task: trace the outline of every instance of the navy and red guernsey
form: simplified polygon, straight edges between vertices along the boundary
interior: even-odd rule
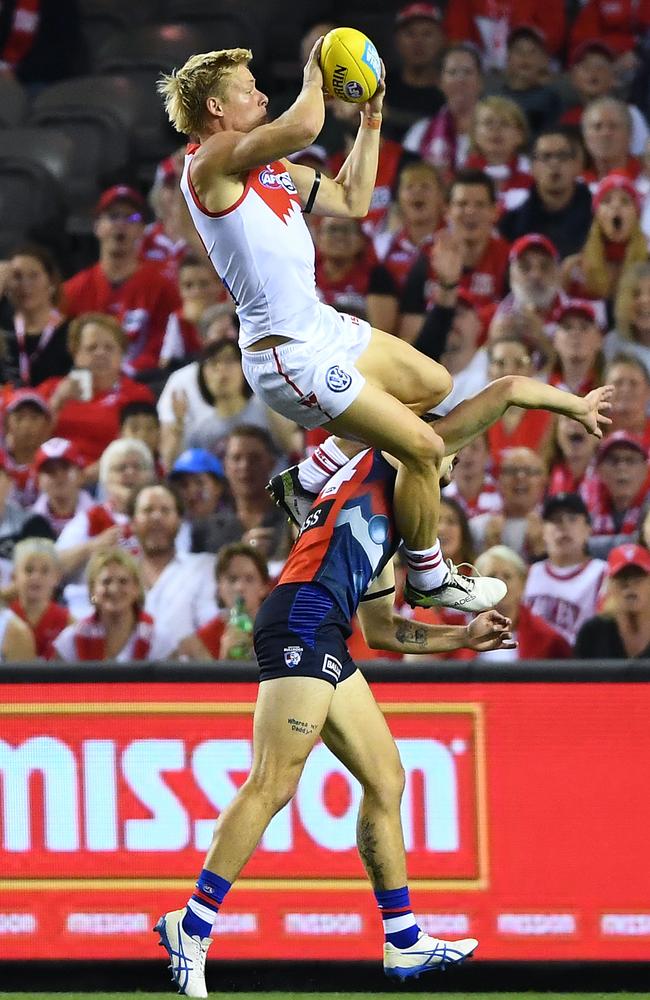
[[[277,584],[317,583],[326,589],[346,616],[351,620],[367,587],[380,573],[395,552],[401,541],[396,528],[392,506],[396,471],[378,452],[368,449],[350,461],[331,478],[318,496],[310,511]]]

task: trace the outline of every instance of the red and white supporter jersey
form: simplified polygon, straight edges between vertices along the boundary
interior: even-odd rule
[[[298,341],[308,340],[320,307],[316,292],[314,272],[315,254],[312,239],[304,220],[297,190],[283,162],[277,161],[250,170],[242,194],[235,204],[223,212],[211,213],[202,206],[190,179],[190,168],[197,146],[189,145],[180,185],[195,226],[218,274],[234,299],[240,323],[239,345],[244,348],[269,335],[282,335]]]
[[[552,566],[548,559],[532,564],[527,577],[523,600],[533,613],[542,618],[572,645],[583,622],[597,613],[597,604],[605,573],[606,564],[603,560],[592,558],[577,566],[562,568]]]

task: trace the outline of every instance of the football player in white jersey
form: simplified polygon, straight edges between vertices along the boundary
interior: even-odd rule
[[[244,371],[253,389],[269,406],[305,427],[325,426],[335,434],[363,441],[392,455],[400,464],[396,488],[396,515],[408,562],[407,599],[413,604],[453,606],[458,599],[466,600],[466,579],[444,562],[437,539],[440,465],[445,448],[435,429],[417,418],[447,397],[453,382],[446,369],[401,340],[319,302],[314,282],[314,248],[302,213],[361,218],[367,214],[376,178],[384,91],[384,67],[373,67],[379,78],[376,94],[361,109],[359,129],[352,150],[335,178],[322,177],[317,169],[289,162],[287,156],[313,143],[324,123],[323,77],[319,64],[320,38],[313,48],[304,69],[302,90],[293,105],[272,123],[267,120],[267,97],[259,91],[248,65],[253,55],[246,48],[193,55],[182,68],[161,79],[158,88],[173,126],[191,139],[181,184],[191,216],[216,269],[237,304]],[[295,482],[292,488],[316,493],[332,473],[347,462],[346,445],[330,440],[321,481]],[[491,606],[488,595],[480,595],[481,583],[470,585],[477,590],[475,609]]]

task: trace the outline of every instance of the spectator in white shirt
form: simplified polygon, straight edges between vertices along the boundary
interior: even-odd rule
[[[542,512],[543,526],[542,530],[548,558],[532,564],[527,578],[523,600],[536,615],[540,616],[573,646],[578,632],[583,622],[595,614],[607,564],[602,560],[587,557],[587,544],[591,531],[591,522],[588,509],[578,493],[558,493],[547,499]]]
[[[176,547],[176,539],[184,513],[181,499],[173,489],[165,485],[149,485],[141,488],[134,497],[131,505],[133,530],[141,550],[141,566],[145,589],[145,610],[157,618],[170,622],[174,631],[175,646],[184,638],[194,632],[217,614],[217,607],[214,592],[214,556],[210,554],[179,552]]]

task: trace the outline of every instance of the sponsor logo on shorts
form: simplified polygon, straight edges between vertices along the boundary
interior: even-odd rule
[[[342,665],[336,658],[329,654],[326,654],[322,666],[322,672],[330,675],[337,681],[339,681],[342,669]]]
[[[318,407],[318,400],[316,394],[312,392],[308,395],[302,396],[298,401],[299,405],[305,406],[309,408]]]
[[[344,90],[347,96],[353,98],[360,98],[363,94],[363,86],[357,81],[351,80],[345,83]]]
[[[297,646],[289,646],[284,648],[284,657],[285,663],[288,668],[292,668],[296,667],[300,664],[304,650],[303,647]]]
[[[334,392],[341,392],[345,391],[350,387],[352,380],[351,375],[338,365],[334,365],[329,368],[326,373],[326,383],[329,389]]]

